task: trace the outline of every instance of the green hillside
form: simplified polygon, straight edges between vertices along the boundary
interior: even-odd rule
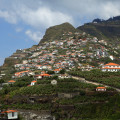
[[[57,40],[61,39],[62,36],[61,35],[68,32],[73,32],[78,31],[69,23],[64,23],[59,25],[53,26],[47,29],[45,35],[44,35],[42,40],[41,40],[39,44],[45,42],[49,40],[50,42],[50,40],[54,41],[52,40]]]

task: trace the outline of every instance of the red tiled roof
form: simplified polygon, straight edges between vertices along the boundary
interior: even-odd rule
[[[32,81],[34,83],[38,81]]]
[[[95,89],[106,89],[106,87],[98,87]]]
[[[55,71],[60,71],[60,69],[54,69],[56,70],[52,70]]]
[[[19,112],[16,110],[10,110],[1,112],[2,113],[8,113],[15,112]]]
[[[41,76],[52,76],[49,74],[41,74]]]
[[[113,68],[115,67],[111,68],[109,67],[105,67],[101,69],[120,69],[120,68]]]
[[[55,63],[58,64],[62,64],[60,63]]]
[[[15,73],[16,74],[18,75],[22,73],[29,72],[29,70],[27,71],[23,71]]]
[[[113,63],[109,63],[107,64],[103,65],[105,66],[120,66],[119,64]]]
[[[12,82],[12,83],[17,81],[11,80],[7,82]]]

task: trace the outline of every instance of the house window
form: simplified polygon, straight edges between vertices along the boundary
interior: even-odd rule
[[[12,117],[14,117],[14,112],[12,112]]]

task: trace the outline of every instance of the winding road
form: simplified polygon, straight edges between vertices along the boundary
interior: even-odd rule
[[[95,85],[102,85],[106,87],[110,87],[114,89],[119,92],[120,92],[120,89],[118,88],[107,85],[96,82],[92,82],[92,81],[85,80],[85,78],[78,77],[74,76],[72,76],[72,78],[78,80],[79,82],[83,82]]]

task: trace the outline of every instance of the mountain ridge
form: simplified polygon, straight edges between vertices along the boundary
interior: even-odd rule
[[[120,44],[120,16],[115,16],[117,17],[110,18],[107,20],[98,19],[98,18],[93,20],[92,22],[84,24],[84,25],[78,27],[77,29],[81,30],[82,31],[86,32],[86,33],[96,37],[99,39],[103,39],[108,41],[109,43],[117,45]]]
[[[116,17],[112,17],[106,20],[97,18],[98,19],[95,19],[91,22],[98,22],[96,23],[101,22],[105,22],[116,21],[120,20],[120,16],[114,16]]]

